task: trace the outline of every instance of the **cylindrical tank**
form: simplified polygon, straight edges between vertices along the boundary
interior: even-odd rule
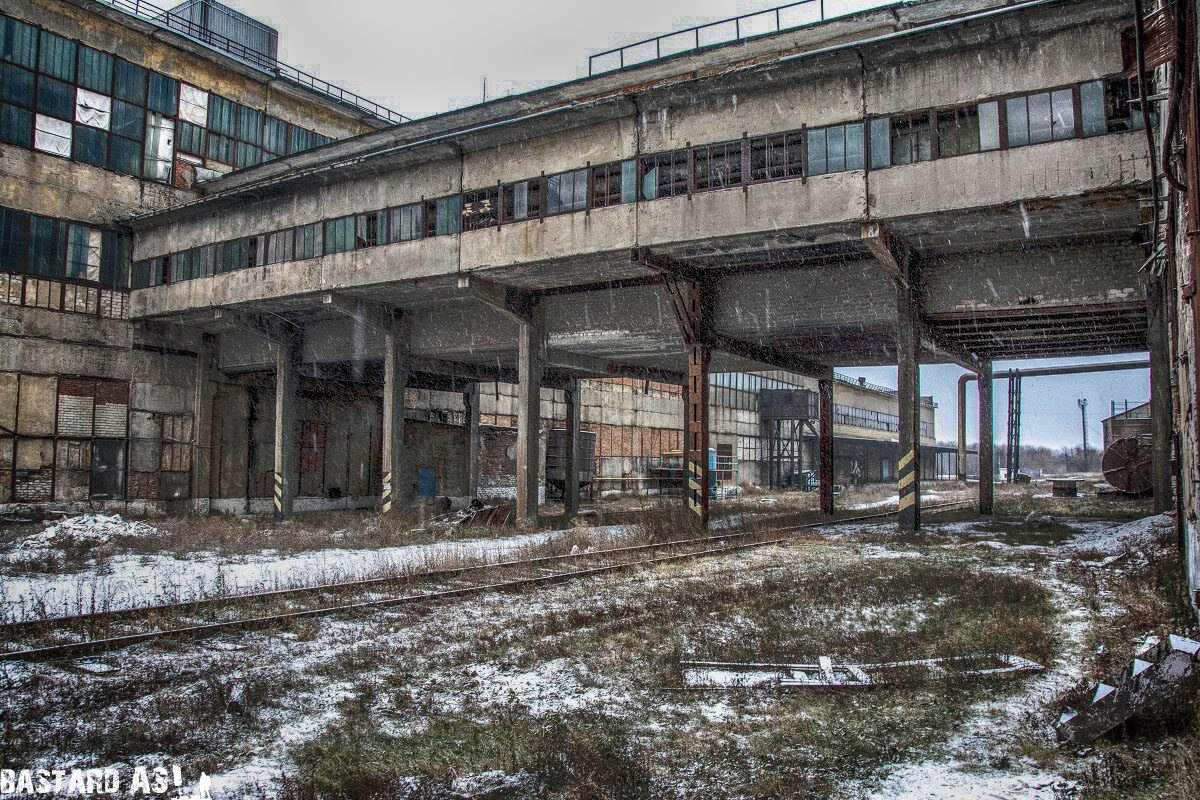
[[[1105,450],[1102,459],[1102,469],[1105,480],[1116,489],[1129,495],[1141,495],[1150,492],[1152,488],[1151,470],[1152,448],[1152,435],[1144,435],[1122,438],[1115,441]]]
[[[554,486],[561,492],[564,482],[564,470],[563,457],[566,429],[554,429],[549,432],[547,440],[545,477],[548,484]],[[577,479],[581,487],[589,485],[592,481],[594,466],[596,436],[594,432],[580,430],[578,436],[578,449],[577,458],[578,472]]]

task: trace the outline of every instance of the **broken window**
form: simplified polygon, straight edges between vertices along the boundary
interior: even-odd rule
[[[753,181],[777,180],[802,176],[805,156],[804,147],[804,136],[801,131],[752,139],[750,143],[751,177]]]
[[[69,278],[98,282],[100,278],[100,270],[102,246],[102,237],[100,231],[81,224],[70,224],[65,276]]]
[[[938,153],[940,158],[978,152],[981,148],[980,137],[980,120],[979,111],[975,105],[937,110]]]
[[[202,128],[207,125],[209,98],[208,92],[183,82],[180,86],[180,98],[178,115],[179,119]]]
[[[689,174],[687,150],[681,150],[641,159],[642,179],[642,198],[647,200],[663,197],[687,194],[689,190]]]
[[[462,230],[476,230],[496,225],[498,220],[499,186],[486,189],[464,193],[462,200]]]
[[[504,199],[504,222],[517,221],[540,216],[541,212],[541,178],[536,178],[526,181],[522,181],[503,187]]]
[[[743,146],[741,139],[740,140],[699,147],[693,149],[696,191],[704,191],[739,185],[743,182],[742,168]]]
[[[72,137],[72,126],[69,122],[40,114],[35,117],[34,145],[36,149],[56,155],[67,156],[71,155]]]
[[[355,216],[355,230],[354,249],[360,249],[375,246],[381,243],[381,235],[385,228],[385,211],[374,211]]]
[[[422,206],[418,204],[412,204],[392,209],[390,213],[388,241],[392,243],[420,238],[423,230],[422,219]]]
[[[588,170],[584,169],[551,175],[546,178],[546,214],[552,214],[581,210],[587,208],[587,182]]]
[[[932,114],[929,110],[907,115],[895,116],[891,118],[891,164],[908,164],[930,160],[933,156],[933,129]]]
[[[171,177],[174,153],[174,122],[159,112],[147,112],[145,144],[144,152],[145,156],[143,172],[145,177],[162,182],[168,182]]]
[[[80,88],[76,90],[75,112],[74,119],[79,124],[105,130],[109,130],[111,126],[111,119],[112,101],[110,97]]]
[[[865,155],[864,150],[864,128],[862,123],[813,129],[807,130],[807,166],[809,175],[819,175],[863,168]]]
[[[348,216],[325,221],[324,226],[324,253],[328,254],[348,251],[354,249],[354,216]]]
[[[1107,92],[1106,108],[1107,130],[1113,132],[1144,129],[1145,125],[1145,116],[1140,109],[1140,104],[1137,99],[1139,95],[1139,88],[1136,79],[1127,79],[1122,76],[1108,80],[1106,88]]]
[[[597,208],[637,201],[637,162],[633,159],[594,167],[592,173],[592,207]]]

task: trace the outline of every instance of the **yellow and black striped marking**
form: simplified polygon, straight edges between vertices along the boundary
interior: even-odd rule
[[[688,482],[688,504],[690,509],[698,515],[703,515],[704,486],[703,469],[700,462],[689,459],[688,464],[689,469]]]
[[[382,480],[381,511],[385,514],[390,513],[393,502],[392,479],[392,471],[384,472]]]
[[[917,477],[917,471],[918,465],[915,450],[910,450],[898,461],[898,480],[900,523],[902,528],[916,528],[916,516],[918,512],[919,483]]]
[[[281,473],[275,472],[274,475],[273,498],[274,506],[274,514],[276,519],[281,519],[283,516],[283,504],[284,492],[283,477]]]

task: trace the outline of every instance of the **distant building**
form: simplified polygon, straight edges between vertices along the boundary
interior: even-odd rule
[[[1143,435],[1152,433],[1149,401],[1131,406],[1127,400],[1124,404],[1112,403],[1113,414],[1102,421],[1103,433],[1103,441],[1105,450],[1118,439]]]

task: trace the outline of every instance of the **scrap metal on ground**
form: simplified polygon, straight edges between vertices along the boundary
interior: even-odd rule
[[[860,688],[913,683],[942,678],[966,678],[1007,677],[1045,670],[1042,665],[1016,655],[1002,654],[936,658],[865,664],[838,663],[828,656],[820,656],[816,663],[780,663],[679,661],[685,686],[691,689],[722,689],[767,688],[789,689],[822,687],[845,688]]]

